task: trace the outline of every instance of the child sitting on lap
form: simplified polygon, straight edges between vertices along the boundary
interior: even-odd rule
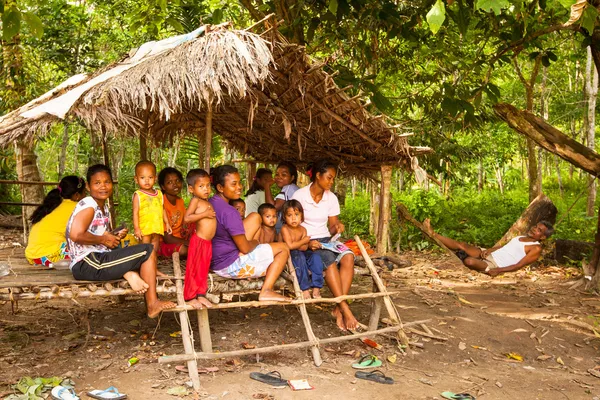
[[[137,239],[141,241],[145,244],[150,243],[154,246],[152,257],[156,258],[160,243],[160,236],[164,235],[165,227],[168,233],[172,233],[171,228],[166,213],[163,209],[163,196],[161,191],[153,188],[156,180],[156,167],[152,162],[144,160],[137,163],[135,167],[135,181],[139,188],[133,195],[133,213],[134,233]],[[157,275],[165,275],[157,270]]]
[[[208,287],[207,281],[212,255],[212,245],[211,241],[215,235],[217,223],[214,210],[208,201],[211,183],[208,173],[201,169],[193,169],[188,172],[186,179],[188,186],[188,191],[194,195],[184,216],[185,223],[196,223],[196,232],[190,238],[184,285],[184,299],[195,308],[212,307],[212,303],[205,298]]]
[[[282,239],[289,247],[292,260],[303,296],[306,300],[311,297],[309,290],[312,286],[312,298],[321,298],[320,290],[323,286],[323,263],[321,257],[316,253],[308,250],[308,246],[310,239],[305,228],[301,224],[304,220],[304,215],[303,208],[300,202],[296,200],[290,200],[285,202],[282,208],[282,212],[285,222],[281,229],[281,235]],[[312,275],[309,277],[309,270]]]
[[[254,239],[258,240],[259,244],[265,244],[272,243],[276,241],[276,231],[275,226],[277,222],[277,211],[274,205],[268,203],[264,203],[258,207],[258,213],[262,219],[262,223],[259,229],[254,237]]]
[[[159,185],[164,195],[163,200],[163,206],[171,229],[171,233],[165,232],[160,244],[158,255],[162,257],[170,258],[174,252],[179,252],[181,257],[186,257],[190,232],[191,225],[189,226],[183,221],[186,210],[184,202],[180,195],[183,183],[183,177],[180,171],[172,167],[166,167],[159,172],[158,179]],[[167,231],[166,223],[165,225],[165,231]]]
[[[245,219],[246,207],[245,201],[240,198],[240,199],[229,200],[229,204],[232,206],[239,212],[242,219],[242,220]]]

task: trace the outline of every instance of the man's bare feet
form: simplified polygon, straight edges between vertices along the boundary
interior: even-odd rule
[[[314,299],[318,299],[322,298],[320,291],[320,288],[315,287],[312,291],[312,296]]]
[[[290,301],[290,299],[270,289],[265,289],[263,288],[260,293],[259,296],[259,301],[275,301],[286,302]]]
[[[123,278],[127,280],[132,289],[138,294],[144,294],[147,290],[149,288],[148,284],[144,281],[138,273],[134,271],[129,271],[124,274]]]
[[[337,305],[336,305],[332,312],[332,316],[336,319],[336,324],[340,330],[345,331],[346,331],[346,327],[344,323],[344,318],[341,311],[339,306]]]
[[[303,298],[304,299],[310,299],[311,297],[309,290],[304,290],[303,292],[302,290]]]
[[[428,218],[424,220],[422,224],[424,229],[430,236],[434,236],[435,233],[432,227],[431,228],[431,223],[429,218]]]
[[[173,308],[177,305],[174,303],[169,301],[165,301],[157,300],[151,304],[147,306],[147,313],[148,317],[152,318],[156,318],[164,310]]]
[[[207,299],[205,297],[199,296],[197,298],[187,302],[186,304],[196,309],[212,308],[213,304]]]
[[[348,307],[346,310],[341,311],[343,315],[344,323],[345,326],[347,330],[351,331],[355,331],[359,327],[359,323],[354,316]]]

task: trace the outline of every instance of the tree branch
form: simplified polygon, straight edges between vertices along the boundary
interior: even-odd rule
[[[259,21],[265,17],[264,13],[261,12],[261,11],[254,7],[251,0],[239,0],[242,4],[256,21]]]

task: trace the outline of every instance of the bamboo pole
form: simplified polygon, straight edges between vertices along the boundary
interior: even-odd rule
[[[339,303],[345,300],[365,299],[366,298],[370,299],[399,294],[401,292],[388,292],[386,293],[367,293],[351,295],[344,295],[333,298],[307,299],[296,299],[288,302],[274,301],[248,301],[224,303],[214,304],[211,310],[219,309],[242,308],[250,308],[270,306],[280,306],[310,304],[323,303]],[[177,307],[164,310],[162,312],[179,312],[183,310],[190,310],[195,309],[188,305],[181,307]]]
[[[127,295],[139,295],[131,289],[118,288],[114,288],[110,290],[102,289],[91,291],[87,289],[74,292],[67,287],[62,290],[58,286],[56,291],[41,291],[36,293],[32,292],[22,293],[16,293],[9,287],[9,293],[0,293],[0,300],[6,301],[25,300],[47,300],[57,298],[63,298],[68,299],[77,298],[100,297],[118,296]],[[175,287],[163,288],[161,291],[157,286],[157,293],[176,293]]]
[[[211,150],[213,131],[212,126],[213,114],[213,110],[212,103],[209,103],[206,114],[206,122],[205,120],[206,126],[205,134],[204,157],[204,170],[210,174],[210,162]]]
[[[380,316],[381,314],[382,302],[380,298],[374,298],[371,302],[371,313],[368,327],[369,331],[375,331],[378,327]],[[376,283],[373,281],[373,291],[375,292],[377,289]]]
[[[388,252],[388,235],[390,214],[391,194],[391,190],[392,166],[386,165],[381,165],[381,180],[380,199],[379,203],[380,207],[377,235],[377,244],[376,249],[377,253],[383,255]]]
[[[183,345],[185,353],[190,355],[194,353],[194,348],[190,333],[189,317],[186,310],[179,312],[181,330]],[[187,366],[190,379],[191,379],[194,390],[199,391],[200,389],[200,382],[198,372],[198,367],[196,359],[194,358],[187,360]],[[177,304],[181,306],[185,305],[185,301],[183,293],[183,282],[179,278],[176,282],[177,300]],[[174,252],[172,256],[175,277],[182,277],[181,271],[179,252]]]
[[[244,356],[269,353],[285,350],[298,349],[312,346],[315,344],[311,341],[302,342],[264,347],[262,348],[249,349],[216,353],[196,353],[192,355],[184,354],[165,356],[159,357],[158,362],[162,364],[167,363],[181,362],[186,361],[191,358],[202,359],[214,359]],[[323,345],[333,343],[337,343],[390,332],[401,330],[401,326],[394,326],[372,331],[362,332],[349,335],[318,340],[318,345]],[[402,326],[407,327],[429,322],[431,319],[423,320],[406,323]]]
[[[376,284],[379,290],[383,295],[383,301],[390,318],[393,323],[401,324],[401,320],[390,298],[386,288],[383,282],[379,276],[377,270],[358,235],[355,235],[355,240],[366,263],[372,275],[374,283]]]
[[[318,367],[322,364],[322,360],[319,349],[317,344],[318,340],[313,331],[310,320],[305,303],[298,304],[298,306],[305,328],[307,335],[309,341],[314,343],[311,347],[311,351],[315,365]],[[292,277],[292,280],[297,300],[304,300],[299,284],[295,270],[292,262],[291,257],[288,257],[288,263],[289,272]]]

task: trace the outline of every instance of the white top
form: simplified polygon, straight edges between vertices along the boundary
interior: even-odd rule
[[[277,195],[274,200],[280,199],[286,201],[290,200],[295,192],[300,189],[299,188],[296,184],[292,183],[291,184],[285,185]]]
[[[307,235],[312,239],[328,238],[331,236],[327,225],[329,217],[338,216],[340,213],[340,208],[337,196],[330,191],[325,191],[320,202],[316,203],[312,197],[310,191],[311,184],[296,191],[291,198],[297,200],[302,204],[304,211],[304,221],[302,225],[307,231]]]
[[[71,261],[70,268],[80,261],[91,252],[107,252],[111,250],[105,246],[100,244],[92,245],[85,245],[74,242],[70,239],[70,232],[73,221],[76,215],[83,210],[90,208],[94,208],[94,214],[93,219],[87,230],[90,233],[101,237],[105,232],[110,230],[110,215],[108,206],[105,202],[104,208],[100,208],[96,201],[90,196],[88,196],[78,202],[67,224],[66,235]]]
[[[516,264],[522,260],[526,255],[525,250],[525,246],[539,245],[540,243],[536,241],[534,242],[523,242],[518,239],[526,237],[524,236],[519,236],[514,238],[510,241],[504,246],[497,250],[491,253],[491,255],[498,266],[501,268],[507,267]]]
[[[258,207],[264,203],[265,203],[265,192],[262,190],[260,190],[246,197],[245,201],[246,207],[246,211],[245,216],[247,217],[250,213],[258,211]]]

